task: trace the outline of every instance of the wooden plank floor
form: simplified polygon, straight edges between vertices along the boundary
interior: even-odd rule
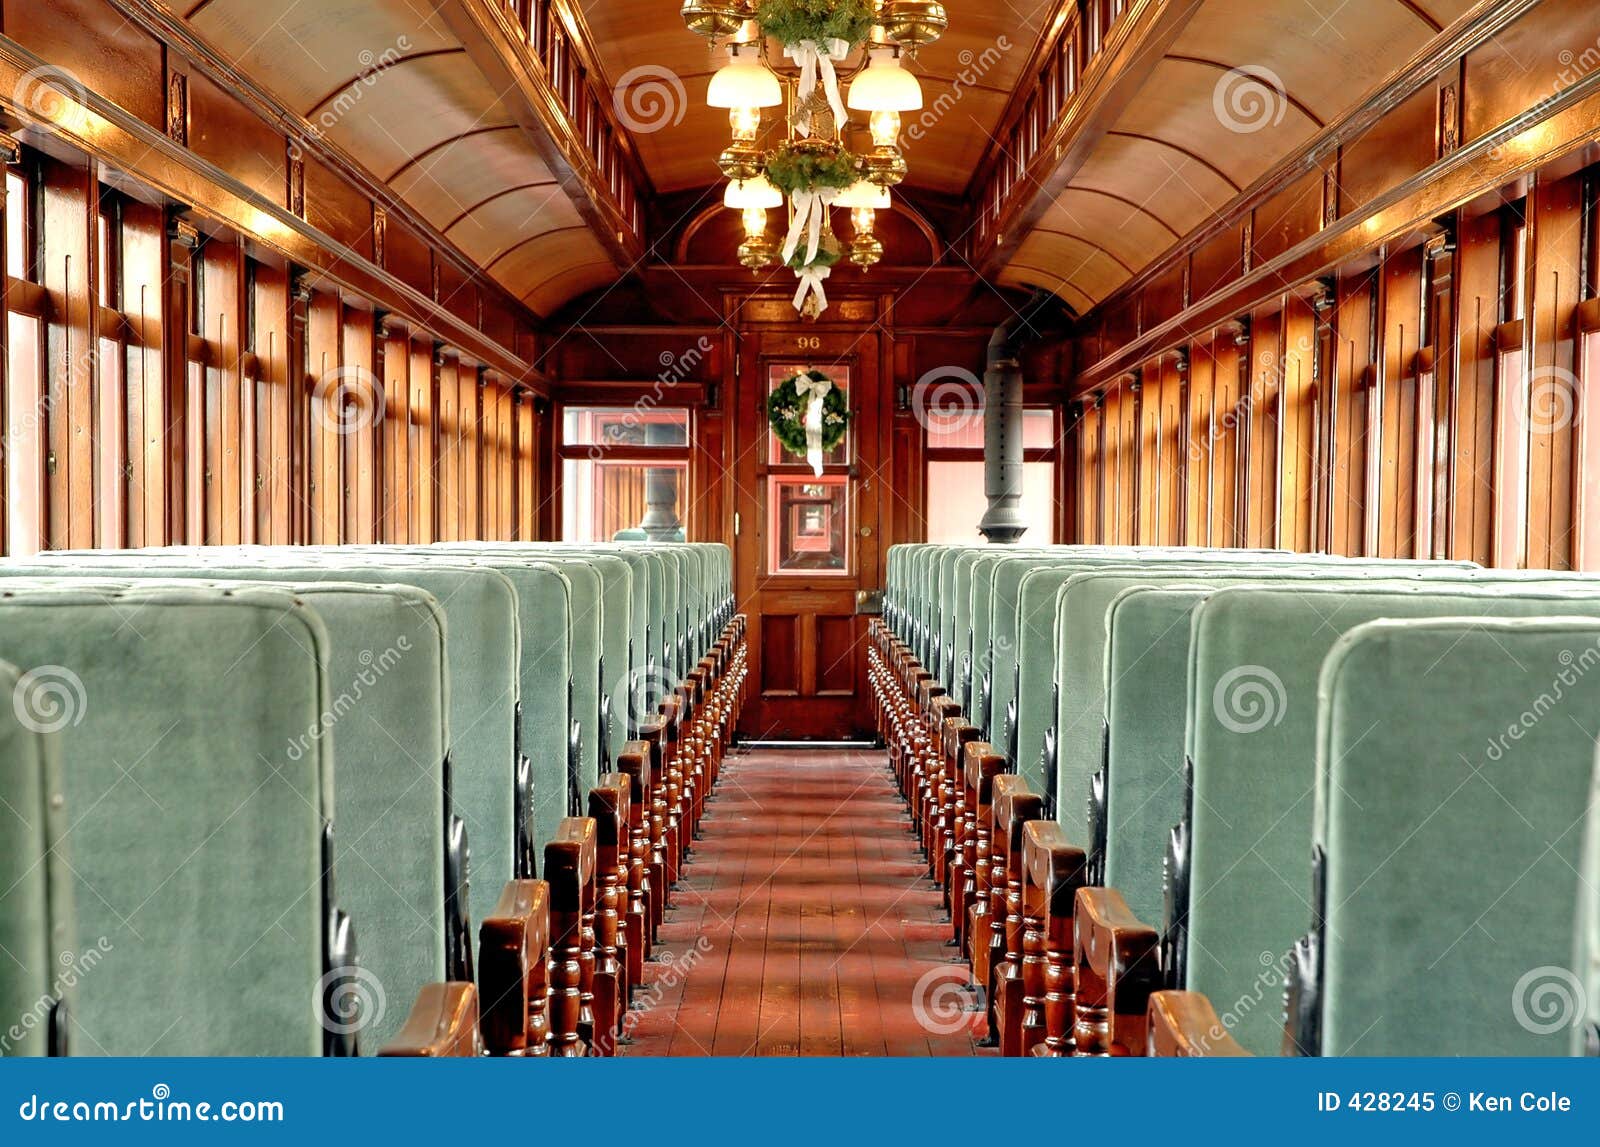
[[[684,873],[629,1020],[629,1056],[849,1055],[902,1056],[991,1054],[974,1046],[982,1016],[961,1010],[976,997],[964,990],[966,966],[954,964],[939,892],[928,879],[883,752],[754,749],[726,760],[691,860]]]

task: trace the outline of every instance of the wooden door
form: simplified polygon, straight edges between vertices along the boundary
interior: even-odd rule
[[[856,614],[858,592],[882,587],[880,482],[875,481],[883,445],[880,345],[877,334],[858,331],[827,332],[814,326],[776,326],[744,331],[736,385],[735,496],[735,543],[738,599],[749,618],[752,692],[741,723],[744,734],[753,738],[825,740],[866,737],[871,723],[865,695],[864,616]],[[770,432],[766,414],[768,393],[782,381],[809,366],[824,372],[845,390],[852,416],[845,441],[827,456],[820,479],[802,457],[787,453]]]

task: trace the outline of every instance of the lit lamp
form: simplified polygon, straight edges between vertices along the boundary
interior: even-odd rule
[[[921,109],[922,93],[916,77],[902,68],[897,51],[890,47],[875,47],[869,52],[870,64],[851,83],[847,102],[849,109],[870,112],[869,125],[874,147],[864,158],[866,180],[883,187],[899,184],[906,176],[907,164],[898,147],[900,112]]]
[[[883,255],[883,243],[873,234],[876,211],[890,207],[891,197],[888,189],[863,180],[859,180],[839,194],[834,205],[850,209],[854,232],[848,252],[851,262],[865,269],[879,262]]]
[[[762,174],[754,178],[742,181],[731,181],[726,189],[724,196],[724,206],[735,209],[758,208],[766,209],[783,206],[783,194]]]
[[[767,209],[763,207],[745,207],[742,212],[745,239],[738,248],[738,257],[741,264],[756,272],[775,261],[779,251],[778,240],[766,234]]]
[[[779,106],[783,103],[783,92],[778,78],[760,64],[758,44],[733,42],[728,45],[729,61],[714,74],[709,84],[706,98],[708,106],[732,109],[756,109]]]
[[[751,179],[760,174],[764,166],[761,152],[756,142],[761,123],[761,109],[757,107],[735,107],[728,111],[733,140],[718,158],[718,168],[727,179],[739,181]]]

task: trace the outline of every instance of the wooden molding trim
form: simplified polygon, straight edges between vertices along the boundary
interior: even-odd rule
[[[488,78],[590,228],[620,270],[635,266],[645,255],[643,236],[612,195],[607,181],[568,118],[561,99],[544,68],[535,61],[525,38],[500,6],[477,0],[440,0],[436,8],[452,32],[461,39],[475,65]],[[641,221],[650,186],[632,148],[632,139],[613,122],[613,139],[620,138]]]
[[[495,363],[509,378],[540,393],[548,393],[549,381],[534,367],[376,264],[348,250],[292,213],[256,193],[228,173],[196,155],[95,92],[85,90],[82,103],[63,101],[48,131],[80,151],[141,182],[157,194],[274,251],[289,260],[437,333],[476,359]],[[0,35],[0,104],[13,119],[18,111],[11,98],[26,74],[45,65],[43,60],[6,37]]]
[[[1390,79],[1370,98],[1283,159],[1237,195],[1227,209],[1213,214],[1207,221],[1100,302],[1086,319],[1124,304],[1153,281],[1168,273],[1174,264],[1185,259],[1217,235],[1239,226],[1255,208],[1308,172],[1336,159],[1340,148],[1372,127],[1384,116],[1471,51],[1485,43],[1538,4],[1539,0],[1481,0],[1471,11],[1456,21],[1445,35],[1436,37],[1395,70]],[[1327,226],[1338,219],[1336,171],[1325,172],[1325,191],[1333,191],[1322,215]]]
[[[1575,82],[1555,97],[1467,145],[1462,146],[1369,202],[1361,212],[1342,217],[1287,251],[1191,304],[1176,316],[1144,332],[1082,371],[1074,385],[1074,391],[1100,385],[1140,360],[1173,343],[1190,338],[1283,292],[1285,284],[1299,284],[1330,273],[1350,260],[1429,228],[1436,218],[1559,160],[1591,148],[1600,129],[1600,71]],[[1115,298],[1128,302],[1121,291]]]
[[[430,247],[481,290],[497,296],[512,314],[521,316],[532,326],[540,319],[516,296],[483,273],[480,267],[435,227],[396,195],[389,187],[304,118],[277,101],[270,93],[225,61],[176,14],[155,0],[111,0],[113,6],[134,24],[161,41],[169,51],[168,73],[173,75],[170,54],[176,53],[187,66],[200,70],[288,140],[291,200],[298,194],[302,204],[291,203],[291,210],[303,215],[304,157],[311,154],[387,213],[424,238]],[[172,136],[179,145],[187,143],[187,127],[182,139]],[[187,81],[185,85],[184,110],[187,114]]]

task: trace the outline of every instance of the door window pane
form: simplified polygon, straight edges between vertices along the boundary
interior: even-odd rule
[[[821,477],[770,478],[767,521],[769,542],[769,570],[774,573],[799,573],[833,575],[848,575],[849,517],[848,477],[840,474]]]
[[[769,464],[802,463],[806,461],[804,451],[797,453],[787,450],[769,428]],[[774,365],[769,368],[768,389],[769,394],[789,378],[810,368],[809,364],[788,363],[781,365]],[[845,436],[833,450],[823,453],[824,465],[843,465],[849,463],[852,436],[847,427]],[[818,370],[828,375],[833,384],[844,391],[847,399],[849,395],[850,373],[848,366],[829,366]],[[803,410],[795,416],[803,422]],[[767,415],[764,408],[763,419]]]

